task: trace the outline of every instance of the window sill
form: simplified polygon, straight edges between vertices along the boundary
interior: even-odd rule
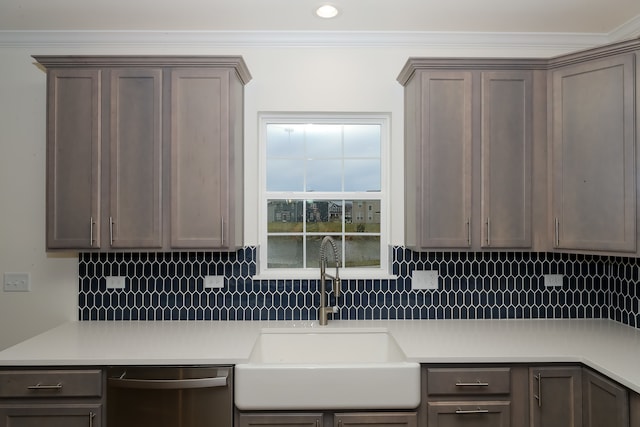
[[[320,277],[320,271],[318,267],[317,269],[281,269],[264,271],[252,276],[252,280],[318,280]],[[389,273],[385,270],[381,269],[342,269],[339,270],[340,280],[396,280],[397,276]],[[335,268],[328,268],[327,273],[333,275]]]

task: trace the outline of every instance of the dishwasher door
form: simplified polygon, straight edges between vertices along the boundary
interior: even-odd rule
[[[229,366],[163,367],[130,366],[126,367],[113,367],[108,370],[107,399],[107,427],[138,427],[142,426],[165,427],[233,427],[233,402],[232,379],[233,368]]]

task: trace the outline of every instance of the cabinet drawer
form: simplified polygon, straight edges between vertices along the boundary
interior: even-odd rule
[[[510,368],[431,368],[427,370],[427,391],[429,395],[474,395],[497,394],[510,394]]]
[[[102,374],[100,370],[25,370],[23,371],[6,371],[0,372],[0,398],[22,397],[100,397],[102,393]]]
[[[510,403],[505,401],[467,401],[463,402],[434,402],[428,404],[428,426],[433,427],[456,426],[492,427],[508,427],[511,425],[510,416]]]

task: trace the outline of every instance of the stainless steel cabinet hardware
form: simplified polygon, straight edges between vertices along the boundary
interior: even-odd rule
[[[475,382],[459,382],[455,383],[456,387],[488,387],[490,383],[486,382],[482,382],[479,380]]]
[[[489,409],[482,409],[478,407],[477,409],[473,410],[467,410],[458,409],[454,412],[459,415],[478,414],[484,414],[489,413]]]
[[[93,421],[95,417],[96,414],[92,412],[90,412],[89,415],[89,427],[93,427]]]
[[[222,216],[221,219],[221,246],[224,246],[224,216]]]
[[[538,374],[533,377],[537,380],[537,395],[534,395],[534,397],[537,401],[538,405],[538,407],[541,407],[541,388],[542,376],[539,372]]]
[[[94,220],[92,216],[90,218],[90,247],[93,247],[94,241],[93,235],[94,225]]]
[[[486,240],[487,246],[490,246],[490,237],[491,233],[490,222],[490,218],[488,217],[486,222],[487,232],[487,236]]]
[[[223,387],[227,386],[228,379],[227,375],[218,377],[192,379],[170,380],[154,380],[138,379],[110,378],[108,381],[110,387],[140,389],[161,389],[165,390],[176,389],[193,389],[202,388]]]
[[[27,386],[28,391],[29,390],[58,390],[63,388],[63,387],[62,383],[54,384],[48,384],[50,385],[38,383],[35,385]]]
[[[467,228],[467,240],[468,246],[471,246],[471,227],[470,218],[467,218],[466,224]]]
[[[113,243],[113,230],[114,222],[112,217],[109,218],[110,232],[110,244],[112,247]]]
[[[559,220],[556,216],[555,221],[555,246],[558,247],[559,245]]]

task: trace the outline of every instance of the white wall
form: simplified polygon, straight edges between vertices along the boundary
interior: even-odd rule
[[[495,49],[424,47],[309,47],[251,47],[227,48],[150,45],[145,46],[96,44],[77,46],[71,44],[67,47],[10,47],[0,46],[0,272],[31,272],[32,290],[28,293],[9,293],[0,291],[0,350],[64,322],[77,319],[77,254],[47,254],[45,246],[45,73],[34,65],[31,54],[162,54],[243,55],[253,76],[245,91],[246,245],[257,245],[257,204],[258,198],[256,182],[258,121],[257,114],[262,111],[331,111],[390,112],[392,116],[392,155],[391,164],[393,217],[391,232],[392,244],[403,244],[403,167],[403,89],[395,79],[409,56],[549,56],[560,53],[558,49],[540,48],[524,50],[520,48]]]

